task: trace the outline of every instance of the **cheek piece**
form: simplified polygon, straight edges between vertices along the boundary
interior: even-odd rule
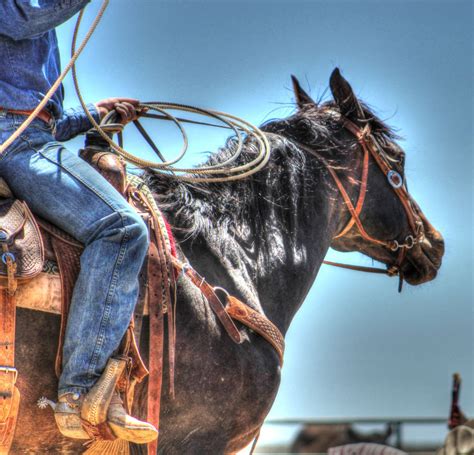
[[[346,206],[352,216],[347,224],[333,239],[342,238],[355,224],[361,236],[367,241],[383,247],[398,254],[394,262],[385,269],[344,264],[330,261],[323,261],[325,264],[360,271],[386,274],[390,276],[399,276],[399,292],[401,292],[403,283],[403,274],[401,268],[405,260],[407,251],[425,239],[424,227],[416,205],[407,190],[402,177],[399,173],[391,168],[381,152],[381,148],[372,134],[368,124],[362,129],[348,119],[343,119],[343,126],[356,137],[363,151],[363,160],[361,182],[358,198],[355,207],[337,174],[324,158],[318,155],[310,148],[302,144],[297,145],[315,156],[325,165],[336,184]],[[369,159],[370,155],[374,160],[379,168],[386,177],[389,184],[399,199],[404,209],[411,232],[401,242],[395,239],[391,240],[383,240],[375,238],[367,233],[360,219],[360,214],[363,208],[367,187]]]

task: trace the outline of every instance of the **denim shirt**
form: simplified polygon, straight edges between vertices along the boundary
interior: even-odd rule
[[[34,110],[60,74],[60,59],[55,27],[69,19],[87,4],[91,0],[0,0],[0,108],[16,110]],[[62,107],[64,96],[62,85],[48,102],[47,109],[56,120],[56,140],[66,140],[89,129],[91,125],[82,109],[73,109],[64,112]],[[97,121],[98,115],[96,109],[90,104],[91,111]]]

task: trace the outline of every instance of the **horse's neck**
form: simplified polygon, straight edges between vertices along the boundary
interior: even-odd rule
[[[318,195],[310,196],[312,203],[303,208],[304,204],[298,204],[302,208],[294,214],[292,225],[282,229],[278,219],[269,219],[267,232],[271,234],[266,236],[261,246],[262,256],[266,256],[267,260],[265,264],[261,260],[258,268],[256,284],[261,305],[269,319],[277,325],[285,334],[293,318],[303,302],[314,281],[334,235],[337,229],[341,209],[337,196],[328,181],[328,177],[321,172],[315,176],[320,187]]]
[[[300,188],[293,188],[292,202],[289,206],[281,205],[279,198],[274,198],[275,189],[269,188],[267,194],[258,194],[258,213],[264,213],[257,222],[251,219],[243,219],[238,227],[230,232],[219,229],[199,235],[185,253],[192,255],[192,261],[202,267],[208,278],[257,309],[262,309],[270,320],[276,324],[284,334],[287,330],[293,317],[303,302],[314,280],[335,233],[340,227],[341,214],[344,210],[342,202],[328,172],[322,166],[314,166],[310,175],[305,175],[306,183],[299,181]],[[211,253],[213,265],[209,264],[209,252]],[[281,194],[280,198],[285,199],[289,194]],[[228,238],[223,242],[215,239]],[[267,188],[258,188],[264,193]]]

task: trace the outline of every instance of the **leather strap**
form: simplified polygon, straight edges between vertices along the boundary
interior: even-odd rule
[[[200,275],[191,267],[186,264],[184,264],[175,258],[172,258],[173,264],[179,273],[183,273],[192,281],[195,286],[199,288],[208,301],[212,309],[224,327],[228,334],[235,343],[239,344],[243,342],[243,339],[240,333],[232,319],[227,312],[223,304],[215,292],[213,287],[206,282],[205,278]]]
[[[81,419],[81,423],[83,428],[90,437],[92,441],[113,441],[117,439],[107,422],[102,423],[93,425],[85,419]]]
[[[401,266],[406,256],[407,250],[423,240],[424,236],[423,216],[419,211],[417,204],[413,201],[402,181],[399,187],[393,184],[390,176],[391,168],[384,158],[380,146],[371,134],[369,126],[361,128],[344,117],[343,126],[355,136],[364,153],[360,188],[357,203],[355,207],[336,172],[326,160],[309,147],[300,143],[296,143],[300,148],[315,156],[325,165],[337,186],[351,217],[345,227],[334,238],[342,238],[355,224],[362,238],[368,241],[382,246],[394,252],[398,251],[397,260],[386,269],[350,265],[328,261],[323,261],[324,264],[359,271],[377,273],[384,273],[390,276],[399,275],[399,284],[398,289],[401,293],[403,282],[403,274],[401,270]],[[382,172],[389,180],[395,193],[403,206],[411,232],[401,244],[396,240],[380,240],[368,235],[360,219],[367,189],[369,154],[373,158]]]
[[[362,129],[348,119],[344,119],[344,127],[348,129],[357,139],[366,154],[369,152],[385,176],[391,171],[390,167],[382,157],[377,144],[370,134],[370,129]],[[414,235],[418,234],[419,226],[419,218],[415,213],[414,207],[411,203],[411,198],[404,184],[398,188],[392,186],[393,191],[396,193],[402,204],[406,213],[407,219]]]
[[[15,385],[18,373],[15,367],[15,335],[16,313],[15,301],[14,296],[16,288],[15,269],[15,264],[9,256],[7,260],[8,278],[8,288],[0,288],[0,455],[8,454],[10,448],[13,440],[19,408],[20,397],[20,393]]]
[[[364,204],[367,187],[368,174],[369,154],[367,150],[364,150],[363,166],[362,173],[361,182],[361,186],[359,191],[359,195],[356,207],[351,212],[351,217],[345,228],[334,238],[338,238],[343,236],[349,231],[359,218],[361,212]],[[352,204],[344,188],[340,183],[339,179],[335,178],[336,177],[334,170],[329,166],[328,169],[332,175],[336,182],[341,193],[344,197],[347,206],[352,208]],[[359,227],[360,221],[357,227]]]
[[[343,185],[337,174],[330,164],[323,158],[319,156],[318,157],[325,165],[337,186],[351,217],[348,223],[342,231],[333,238],[339,238],[346,234],[352,227],[355,224],[361,235],[367,240],[385,247],[391,249],[394,244],[392,241],[384,241],[376,239],[367,233],[360,219],[360,214],[362,210],[365,199],[368,176],[369,152],[366,146],[362,146],[364,152],[361,185],[358,200],[356,207],[353,205],[349,195]],[[301,147],[313,154],[314,154],[311,148],[301,145]]]
[[[15,327],[16,313],[14,296],[9,293],[8,289],[0,289],[0,326],[1,330],[0,349],[0,368],[14,368],[15,360]]]
[[[159,284],[162,289],[163,297],[161,304],[163,314],[166,314],[167,321],[168,345],[168,359],[170,379],[170,395],[174,397],[175,346],[176,342],[175,307],[171,294],[171,290],[175,287],[171,256],[171,252],[172,248],[170,242],[167,238],[168,233],[166,224],[161,214],[153,208],[143,191],[133,187],[129,186],[128,190],[130,195],[129,198],[134,206],[140,211],[140,207],[137,207],[137,201],[145,209],[148,214],[147,223],[148,221],[151,243],[155,244],[158,255],[163,281]],[[151,267],[147,273],[152,273]]]
[[[233,296],[228,296],[227,299],[226,311],[232,319],[239,321],[257,333],[273,346],[277,353],[280,361],[280,365],[283,366],[283,358],[285,346],[284,338],[279,330],[270,320],[260,313],[251,308]]]
[[[0,421],[0,455],[8,455],[13,441],[20,404],[20,392],[16,386],[11,386],[13,379],[10,377],[3,377],[3,374],[0,378],[0,419],[3,421]],[[5,398],[3,393],[6,385],[11,391],[11,395]]]
[[[172,258],[174,267],[181,273],[185,274],[201,291],[224,326],[235,343],[243,343],[243,338],[232,320],[237,320],[256,332],[269,342],[277,352],[281,364],[283,364],[283,357],[285,344],[283,336],[279,330],[270,320],[260,313],[251,308],[233,296],[227,295],[227,303],[225,307],[217,295],[213,287],[208,284],[194,269],[188,265],[181,262],[175,258]],[[233,334],[234,328],[237,334]]]
[[[147,408],[148,421],[159,429],[161,396],[163,373],[164,339],[164,322],[163,315],[164,295],[163,282],[164,276],[158,250],[155,242],[151,241],[149,249],[148,264],[149,323],[149,363],[148,367],[149,371],[148,385]],[[158,441],[154,441],[148,445],[148,454],[156,454]]]

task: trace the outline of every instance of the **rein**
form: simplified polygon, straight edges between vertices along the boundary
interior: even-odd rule
[[[393,252],[399,252],[395,262],[386,269],[345,264],[331,261],[323,261],[324,264],[357,271],[382,274],[399,277],[398,291],[401,292],[404,278],[401,267],[406,257],[407,251],[424,240],[425,236],[423,224],[401,175],[388,165],[381,152],[381,148],[372,134],[368,125],[362,129],[348,119],[344,119],[343,126],[355,136],[363,151],[363,158],[361,182],[358,198],[355,207],[352,202],[343,184],[335,171],[325,159],[315,153],[311,148],[299,143],[297,145],[323,162],[335,182],[347,208],[351,216],[348,223],[334,239],[341,238],[355,226],[363,238],[369,242],[382,246]],[[383,240],[375,238],[367,233],[360,218],[364,203],[367,190],[369,157],[374,159],[403,206],[411,231],[401,243],[396,240]]]

